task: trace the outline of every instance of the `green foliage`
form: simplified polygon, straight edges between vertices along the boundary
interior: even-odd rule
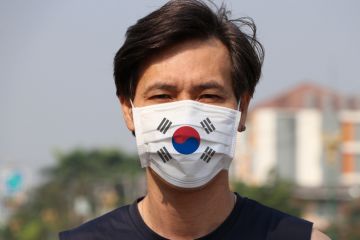
[[[300,216],[301,211],[301,207],[297,205],[292,196],[293,184],[290,183],[283,180],[278,179],[268,185],[262,186],[249,186],[239,182],[233,184],[234,190],[243,196],[250,198],[259,202],[265,205],[282,211],[296,216]]]
[[[57,233],[62,230],[70,228],[80,224],[85,220],[101,214],[105,211],[130,202],[134,200],[135,196],[139,196],[142,192],[141,181],[142,173],[137,156],[128,155],[120,151],[112,149],[96,150],[90,150],[78,149],[67,153],[57,153],[56,157],[58,161],[57,165],[44,171],[47,180],[30,194],[29,199],[14,215],[10,220],[6,228],[1,231],[0,236],[7,240],[18,239],[24,240],[57,239]],[[83,199],[91,207],[84,209],[87,211],[77,213],[75,203],[78,198]]]

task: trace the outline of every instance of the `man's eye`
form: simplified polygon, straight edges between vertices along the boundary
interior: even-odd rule
[[[217,99],[222,98],[220,96],[212,94],[204,94],[200,96],[200,99]]]
[[[159,94],[157,95],[151,96],[150,99],[167,99],[171,98],[171,96],[167,94]]]

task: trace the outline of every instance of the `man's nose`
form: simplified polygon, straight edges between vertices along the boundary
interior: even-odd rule
[[[187,91],[183,91],[179,93],[177,97],[177,101],[186,100],[196,100],[196,97],[194,95]]]

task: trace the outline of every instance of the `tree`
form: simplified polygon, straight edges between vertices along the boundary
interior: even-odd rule
[[[70,228],[80,224],[84,221],[99,215],[113,208],[130,202],[137,196],[144,192],[143,176],[137,156],[128,155],[118,150],[110,149],[102,149],[90,150],[78,149],[67,153],[57,153],[56,157],[58,161],[57,165],[43,171],[47,180],[30,194],[29,199],[22,207],[20,207],[10,220],[6,228],[2,230],[2,236],[7,240],[16,239],[27,240],[50,239],[57,239],[57,233],[62,230]]]

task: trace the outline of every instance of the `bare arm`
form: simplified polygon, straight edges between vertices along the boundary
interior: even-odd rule
[[[311,240],[331,240],[328,236],[318,230],[313,228],[311,238]]]

